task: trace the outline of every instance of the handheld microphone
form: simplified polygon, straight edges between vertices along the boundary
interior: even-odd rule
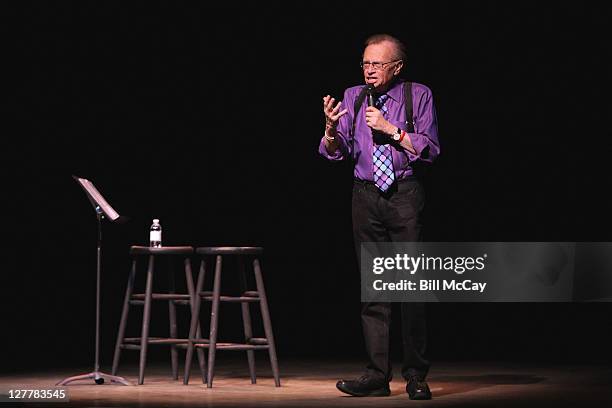
[[[369,107],[373,107],[374,105],[374,100],[373,95],[374,91],[374,87],[372,84],[368,84],[366,88],[367,102]]]

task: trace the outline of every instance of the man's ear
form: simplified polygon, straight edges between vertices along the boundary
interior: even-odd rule
[[[403,60],[400,60],[400,61],[395,68],[394,73],[395,76],[399,75],[400,72],[403,66]]]

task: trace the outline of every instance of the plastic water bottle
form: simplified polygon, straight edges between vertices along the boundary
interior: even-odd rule
[[[158,248],[162,246],[162,228],[159,222],[159,219],[153,219],[153,224],[151,225],[150,232],[150,247],[153,247]]]

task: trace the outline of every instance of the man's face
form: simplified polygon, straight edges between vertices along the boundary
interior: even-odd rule
[[[383,42],[367,46],[363,54],[363,60],[364,64],[363,71],[365,82],[373,85],[378,90],[385,89],[388,84],[393,80],[394,76],[398,75],[402,66],[402,61],[391,62],[397,59],[395,52],[394,46],[391,42],[383,41]],[[378,67],[375,65],[383,65]]]

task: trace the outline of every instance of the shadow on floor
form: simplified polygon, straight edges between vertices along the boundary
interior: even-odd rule
[[[430,387],[435,390],[435,394],[439,396],[455,394],[473,391],[499,385],[526,385],[539,383],[548,379],[545,377],[528,374],[485,374],[481,375],[455,375],[433,376],[429,379]]]

